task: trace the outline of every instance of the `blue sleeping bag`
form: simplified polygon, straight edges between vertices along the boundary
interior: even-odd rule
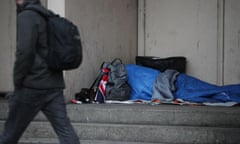
[[[175,98],[179,98],[186,101],[202,103],[205,102],[210,102],[214,103],[223,102],[235,102],[240,103],[240,84],[223,86],[219,86],[207,83],[198,79],[184,74],[180,74],[179,76],[178,74],[175,84],[176,90],[177,91],[173,92]],[[160,71],[153,69],[132,64],[128,64],[130,65],[126,65],[127,75],[127,81],[131,88],[131,92],[130,99],[133,100],[139,100],[137,99],[146,100],[151,100],[153,93],[153,86],[157,78],[160,73]]]
[[[127,76],[127,81],[131,88],[131,91],[130,100],[151,100],[153,92],[153,85],[156,79],[160,72],[157,70],[140,66],[132,64],[128,64],[127,66],[126,64]]]
[[[211,84],[205,82],[193,77],[184,74],[180,74],[177,79],[176,83],[175,84],[177,90],[174,95],[175,95],[175,98],[178,98],[182,99],[186,101],[203,103],[204,102],[214,102],[212,103],[221,102],[236,102],[240,103],[240,84],[223,86],[218,86]]]

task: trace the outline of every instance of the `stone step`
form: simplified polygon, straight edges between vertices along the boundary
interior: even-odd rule
[[[42,138],[38,139],[34,138],[24,138],[20,140],[19,144],[59,144],[59,141],[56,139],[44,138],[46,139]],[[135,142],[131,142],[115,141],[110,141],[94,140],[80,140],[81,144],[165,144],[163,143],[149,143]]]
[[[138,105],[126,105],[118,104],[120,105],[106,104],[85,104],[81,105],[69,105],[67,106],[69,118],[73,121],[71,122],[89,123],[97,123],[120,124],[146,124],[157,125],[188,126],[194,126],[217,127],[236,127],[240,128],[240,111],[239,107],[218,107],[196,106],[189,106],[157,105],[157,106],[137,104]],[[8,107],[7,103],[0,103],[0,120],[5,120],[7,116]],[[45,116],[41,113],[34,119],[37,121],[46,121]]]
[[[100,140],[113,141],[140,142],[145,143],[143,142],[152,143],[177,143],[193,144],[191,143],[197,144],[208,143],[215,144],[213,143],[224,144],[230,144],[239,143],[240,139],[239,134],[240,136],[240,128],[227,128],[205,127],[201,127],[179,126],[166,126],[150,125],[146,125],[110,124],[88,123],[72,123],[77,133],[82,140]],[[56,138],[55,134],[48,122],[32,122],[30,126],[25,133],[23,137],[28,138]],[[0,130],[2,128],[4,121],[0,121]]]

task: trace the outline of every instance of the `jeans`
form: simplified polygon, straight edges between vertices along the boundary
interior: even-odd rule
[[[7,120],[5,124],[4,130],[0,139],[0,144],[17,144],[20,138],[29,124],[40,111],[42,111],[48,119],[59,138],[60,144],[80,144],[78,137],[75,132],[72,126],[68,117],[67,118],[66,106],[63,93],[63,90],[59,89],[45,90],[40,90],[25,88],[20,89],[22,90],[17,90],[14,95],[10,97],[9,102],[9,112]]]

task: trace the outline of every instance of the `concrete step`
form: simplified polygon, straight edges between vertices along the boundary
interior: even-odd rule
[[[216,143],[221,144],[230,144],[239,143],[240,139],[239,135],[240,135],[240,128],[227,128],[201,127],[179,126],[166,126],[150,125],[146,125],[110,124],[88,123],[73,123],[74,128],[75,128],[77,133],[82,140],[96,140],[119,141],[133,142],[162,143],[175,143],[196,144],[200,143],[207,144],[212,144]],[[25,133],[23,137],[28,138],[57,138],[52,128],[48,122],[32,122],[30,126]],[[0,121],[0,130],[2,128],[4,121]]]
[[[69,105],[67,106],[69,118],[73,121],[71,122],[89,123],[97,123],[120,124],[146,124],[157,125],[186,126],[193,126],[216,127],[236,127],[240,128],[240,111],[239,107],[232,107],[228,108],[224,107],[218,107],[196,106],[184,106],[162,105],[155,106],[147,105],[128,105],[98,104],[85,104],[81,105]],[[8,106],[6,102],[5,103],[1,102],[0,105],[0,120],[5,120],[7,116]],[[38,121],[47,121],[44,115],[40,113],[35,120]]]
[[[33,138],[35,139],[31,138],[24,138],[18,143],[21,144],[59,144],[59,141],[56,139],[45,138],[45,139],[43,138],[39,139]],[[149,143],[133,142],[124,142],[120,141],[122,142],[116,141],[110,141],[94,140],[81,140],[81,142],[80,140],[81,144],[165,144],[163,143]]]

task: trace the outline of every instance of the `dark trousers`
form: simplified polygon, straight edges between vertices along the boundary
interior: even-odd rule
[[[45,114],[59,138],[61,144],[80,144],[79,140],[72,126],[68,117],[67,118],[66,106],[63,94],[63,90],[55,89],[57,90],[38,90],[23,88],[23,89],[16,91],[14,95],[9,99],[9,112],[7,120],[5,124],[4,130],[0,139],[0,144],[16,144],[29,124],[40,111],[41,111]]]

